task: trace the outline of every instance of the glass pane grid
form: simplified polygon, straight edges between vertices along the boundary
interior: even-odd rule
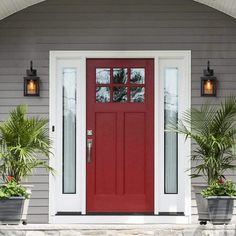
[[[115,67],[113,68],[96,68],[96,102],[99,103],[145,103],[145,68],[127,68]]]

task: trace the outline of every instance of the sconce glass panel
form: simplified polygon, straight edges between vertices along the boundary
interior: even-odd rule
[[[25,77],[24,80],[24,96],[39,96],[39,77],[35,77],[33,76],[31,77]]]
[[[201,96],[215,97],[216,95],[216,78],[214,77],[209,77],[211,78],[206,77],[202,77],[201,80]]]

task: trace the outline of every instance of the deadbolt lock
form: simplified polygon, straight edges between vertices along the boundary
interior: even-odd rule
[[[92,130],[87,130],[87,134],[88,136],[92,136],[93,134]]]

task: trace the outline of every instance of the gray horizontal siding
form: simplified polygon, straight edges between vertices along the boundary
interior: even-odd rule
[[[48,117],[49,109],[49,83],[48,79],[49,69],[49,50],[192,50],[192,106],[199,107],[206,99],[200,97],[200,77],[208,59],[210,59],[219,81],[218,97],[210,100],[217,105],[226,95],[235,91],[236,87],[236,21],[232,18],[206,6],[187,0],[118,0],[48,0],[40,4],[28,8],[5,19],[0,22],[0,120],[6,119],[9,111],[17,105],[23,103],[29,104],[29,114]],[[29,180],[34,186],[29,212],[29,222],[34,223],[43,223],[48,222],[48,176],[45,170],[39,168]],[[41,98],[24,98],[22,89],[24,76],[30,60],[33,60],[41,80]],[[196,207],[194,194],[192,193],[193,219],[196,219]],[[230,177],[236,181],[236,173],[230,173]],[[200,179],[194,179],[193,183],[203,181]]]

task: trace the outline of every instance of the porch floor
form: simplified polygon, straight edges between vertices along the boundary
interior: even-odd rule
[[[227,226],[214,226],[210,224],[206,226],[194,225],[181,225],[155,224],[133,225],[123,225],[119,224],[115,225],[107,224],[106,225],[84,224],[76,225],[78,224],[66,225],[59,224],[55,225],[48,224],[44,225],[40,224],[36,225],[32,225],[28,224],[30,225],[24,226],[0,225],[0,235],[13,236],[86,236],[135,236],[190,236],[236,236],[236,224],[231,224]]]

